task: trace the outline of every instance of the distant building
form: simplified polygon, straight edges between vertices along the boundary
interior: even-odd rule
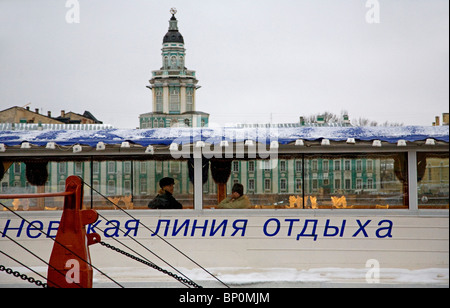
[[[189,70],[185,67],[185,59],[186,55],[184,45],[184,39],[178,29],[178,22],[175,16],[176,11],[172,11],[172,16],[169,22],[169,30],[163,39],[162,58],[162,67],[158,70],[152,72],[152,78],[148,87],[152,92],[153,112],[146,113],[139,116],[140,128],[151,128],[181,126],[190,127],[204,127],[208,126],[209,118],[209,114],[196,110],[196,90],[200,88],[195,71]]]
[[[438,116],[435,117],[435,121],[432,124],[432,126],[438,126],[442,125],[445,126],[449,126],[449,113],[443,113],[442,116],[442,123],[441,125],[440,117]]]
[[[52,117],[51,113],[49,110],[46,115],[40,113],[37,107],[34,112],[28,107],[25,108],[21,107],[15,106],[4,110],[0,111],[0,123],[19,124],[104,124],[95,118],[89,111],[85,111],[83,115],[72,112],[67,113],[63,110],[61,110],[61,114],[57,117]]]
[[[334,121],[329,121],[325,120],[325,117],[321,115],[317,116],[315,120],[310,121],[306,120],[303,116],[300,115],[299,122],[293,123],[269,123],[243,124],[239,123],[234,126],[244,128],[270,128],[307,127],[348,127],[352,125],[349,119],[349,115],[344,114],[341,119]]]

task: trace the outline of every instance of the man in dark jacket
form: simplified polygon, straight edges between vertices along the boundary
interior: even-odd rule
[[[173,197],[174,185],[175,183],[173,178],[167,177],[160,180],[159,184],[161,188],[158,193],[158,195],[147,205],[151,209],[183,209],[182,205]]]

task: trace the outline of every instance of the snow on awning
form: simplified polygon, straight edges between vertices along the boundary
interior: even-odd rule
[[[0,132],[0,143],[9,146],[16,146],[26,142],[38,146],[44,146],[51,141],[60,146],[69,146],[77,144],[95,147],[100,141],[106,145],[119,144],[123,142],[129,142],[143,146],[156,145],[169,145],[173,143],[182,144],[193,144],[199,141],[211,144],[218,144],[222,141],[228,141],[229,143],[244,142],[248,140],[268,144],[272,141],[277,141],[281,144],[287,144],[300,139],[308,141],[327,139],[333,141],[345,141],[352,137],[357,141],[369,141],[378,140],[391,143],[396,143],[400,140],[405,140],[409,142],[424,141],[429,138],[449,143],[449,126],[406,126],[404,127],[316,127],[268,128],[172,128],[140,129],[106,129],[93,131],[77,130],[45,130],[25,131],[5,130]]]

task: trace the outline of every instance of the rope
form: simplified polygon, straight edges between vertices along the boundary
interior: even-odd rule
[[[104,195],[90,185],[85,182],[84,183],[85,185],[90,188],[102,197],[107,200],[116,207],[131,218],[139,222],[139,224],[166,243],[167,244],[193,263],[204,271],[216,280],[223,285],[228,288],[230,288],[227,284],[222,281],[194,260],[188,256],[172,244],[165,239],[163,238],[141,222],[141,221],[137,219],[126,211],[121,207],[113,202]],[[162,259],[160,259],[164,262],[167,262]],[[180,273],[178,270],[176,271]]]
[[[174,270],[184,277],[187,280],[191,282],[188,284],[194,285],[195,283],[189,278],[177,269],[162,258],[134,238],[133,237],[129,237],[129,238],[148,251],[167,265]],[[153,265],[145,264],[153,268],[158,269],[159,267],[155,264],[143,256],[114,237],[111,238],[113,239],[119,243],[132,251],[141,257],[147,262],[151,263]],[[124,231],[113,222],[110,221],[102,215],[98,213],[98,215],[107,221],[111,223],[123,233],[126,234],[126,232]],[[102,245],[113,250],[117,251],[118,250],[112,248],[110,248],[114,246],[109,247],[110,245],[103,242],[101,242]],[[103,230],[97,227],[100,231],[104,231]],[[166,270],[160,270],[160,271],[164,272]],[[119,252],[123,254],[125,254],[120,251],[117,252]],[[183,281],[179,280],[179,281],[183,283]],[[169,275],[173,277],[175,276]]]
[[[117,285],[122,288],[124,288],[123,286],[109,276],[99,269],[86,260],[85,260],[64,245],[60,243],[55,239],[46,233],[42,230],[38,228],[35,229],[37,230],[46,236],[46,237],[51,239],[56,243],[61,246],[81,260],[87,264],[109,279]],[[54,269],[59,273],[65,276],[64,273],[63,273],[59,271],[48,263],[23,246],[19,243],[14,240],[7,235],[0,231],[4,237],[5,236],[9,239],[14,242],[33,255],[49,266],[50,266]],[[1,202],[0,201],[0,205],[1,205],[9,211],[32,226],[34,225],[30,223],[30,222],[14,211],[9,208]],[[79,284],[78,285],[81,287]]]
[[[100,244],[105,247],[122,254],[134,260],[146,265],[163,273],[167,275],[172,277],[181,283],[188,287],[192,286],[196,288],[202,288],[202,287],[195,283],[195,282],[188,278],[184,278],[180,276],[162,268],[158,266],[152,262],[147,260],[141,259],[125,251],[106,243],[102,241]]]

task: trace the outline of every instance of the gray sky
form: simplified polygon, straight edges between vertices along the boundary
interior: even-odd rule
[[[126,0],[78,0],[80,7],[80,23],[66,23],[66,0],[0,0],[0,110],[29,103],[32,110],[39,107],[45,115],[49,110],[56,116],[62,109],[79,113],[89,110],[99,119],[118,128],[134,128],[138,126],[138,115],[152,110],[150,90],[146,88],[152,71],[161,68],[162,37],[167,33],[170,7],[176,7],[179,28],[185,40],[187,69],[196,70],[201,89],[197,91],[197,110],[210,113],[212,125],[223,125],[227,123],[274,123],[297,122],[300,117],[327,111],[339,114],[346,109],[352,119],[362,117],[382,123],[386,121],[414,125],[430,125],[435,116],[449,111],[449,0],[380,0],[380,23],[367,23],[366,15],[373,7],[366,7],[367,0]]]

